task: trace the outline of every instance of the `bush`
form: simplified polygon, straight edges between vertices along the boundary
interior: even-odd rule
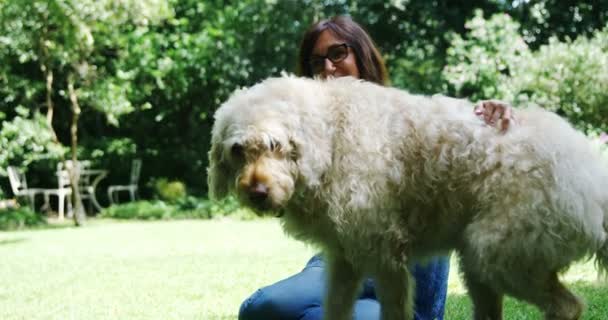
[[[530,51],[519,32],[520,28],[519,24],[506,14],[498,14],[493,16],[488,20],[484,20],[482,12],[477,10],[473,19],[467,22],[465,26],[469,31],[465,37],[456,34],[452,35],[451,47],[447,50],[447,65],[443,72],[445,78],[453,88],[458,96],[463,96],[473,100],[490,99],[499,99],[512,100],[513,91],[511,77],[519,70],[518,66],[522,61],[530,59]]]
[[[23,207],[19,208],[1,209],[0,212],[0,230],[11,230],[22,229],[28,227],[33,227],[45,225],[47,223],[45,218],[33,211],[27,207]]]
[[[232,197],[228,197],[220,201],[215,201],[207,200],[211,217],[229,216],[244,220],[249,220],[253,219],[257,217],[253,212],[240,206],[236,199]]]
[[[234,199],[230,198],[224,200],[220,202],[214,202],[206,199],[188,196],[180,198],[173,203],[168,203],[160,200],[152,201],[140,201],[117,205],[112,206],[102,211],[99,216],[104,218],[127,219],[152,220],[185,219],[208,219],[225,216],[232,216],[238,219],[249,220],[257,216],[248,210],[242,209]]]
[[[6,175],[5,168],[9,165],[15,165],[26,167],[34,162],[40,161],[57,160],[68,150],[56,143],[53,137],[53,133],[46,123],[46,119],[40,113],[35,113],[30,118],[30,112],[24,108],[17,108],[16,111],[19,115],[8,121],[2,121],[0,128],[0,175]]]
[[[241,220],[251,220],[258,217],[251,211],[240,206],[236,199],[231,197],[224,199],[221,201],[214,201],[192,197],[187,197],[175,203],[178,209],[175,214],[176,218],[183,216],[185,218],[198,218],[209,219],[227,216]]]
[[[155,220],[164,219],[169,219],[173,214],[176,208],[162,201],[137,201],[123,204],[110,206],[102,211],[99,216],[107,218],[124,219]]]
[[[166,201],[170,203],[174,203],[185,198],[186,196],[186,188],[183,182],[177,181],[170,181],[165,178],[158,178],[154,183],[154,188],[156,193],[161,200]]]
[[[523,104],[529,101],[564,116],[577,127],[586,132],[608,131],[608,58],[608,27],[604,31],[596,33],[592,39],[581,37],[574,41],[560,42],[553,37],[548,44],[541,47],[538,52],[534,53],[533,59],[522,61],[519,66],[521,70],[512,80],[516,103]]]
[[[595,132],[608,131],[608,65],[608,26],[602,31],[596,32],[592,38],[580,37],[573,41],[569,40],[561,42],[554,38],[550,39],[549,43],[540,47],[538,51],[530,51],[523,41],[518,24],[506,15],[495,15],[489,20],[484,20],[479,11],[473,20],[466,24],[470,31],[467,37],[454,36],[448,54],[448,64],[444,70],[444,76],[453,87],[457,95],[467,97],[473,100],[484,99],[502,99],[520,106],[534,104],[555,112],[565,117],[578,128],[588,133]]]

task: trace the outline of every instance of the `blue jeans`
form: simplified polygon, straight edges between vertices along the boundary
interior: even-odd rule
[[[260,289],[241,304],[238,320],[320,320],[322,316],[322,304],[326,287],[325,263],[319,255],[311,258],[304,269],[299,273],[266,287]],[[447,291],[447,282],[449,271],[449,257],[441,257],[433,260],[422,266],[416,265],[411,270],[416,280],[415,320],[442,320]],[[380,306],[375,294],[373,280],[368,278],[363,284],[361,293],[355,304],[353,320],[380,320]]]

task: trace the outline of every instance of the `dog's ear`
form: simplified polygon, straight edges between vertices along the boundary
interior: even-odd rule
[[[308,188],[313,188],[318,186],[321,184],[323,175],[327,170],[331,163],[331,152],[328,141],[324,139],[324,141],[316,141],[320,143],[314,143],[305,139],[302,137],[295,136],[290,139],[290,142],[293,146],[296,161],[299,172],[299,176]]]
[[[207,179],[210,199],[216,200],[220,200],[224,198],[228,195],[229,187],[229,183],[227,175],[228,171],[228,168],[223,157],[222,143],[216,141],[212,141],[211,149],[209,152],[209,167],[207,171]]]

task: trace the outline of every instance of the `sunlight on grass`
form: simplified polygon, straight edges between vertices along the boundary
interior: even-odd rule
[[[92,220],[85,228],[57,227],[50,229],[0,233],[0,319],[235,319],[241,302],[258,288],[298,272],[315,251],[283,234],[276,220],[237,221],[224,219],[207,221],[121,222]],[[584,319],[601,319],[608,313],[606,287],[598,285],[592,263],[575,265],[564,277],[575,291],[586,299],[589,306]],[[457,268],[453,259],[452,263],[446,319],[470,319],[470,304],[457,273]],[[506,319],[540,319],[540,314],[533,308],[510,299],[506,303]]]
[[[94,222],[83,228],[64,228],[0,233],[0,282],[0,319],[235,319],[241,301],[257,288],[300,270],[313,252],[301,244],[285,237],[276,222],[261,220],[246,222],[219,220],[213,221],[127,222]]]

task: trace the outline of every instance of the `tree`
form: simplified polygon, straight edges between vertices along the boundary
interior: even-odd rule
[[[70,0],[30,1],[8,0],[1,5],[1,22],[7,33],[3,38],[3,42],[8,45],[1,55],[8,60],[12,60],[15,65],[31,72],[23,83],[37,89],[34,94],[38,96],[44,91],[48,128],[59,143],[53,127],[53,120],[55,101],[62,105],[69,104],[72,116],[69,122],[71,160],[76,164],[78,159],[78,125],[82,110],[82,101],[88,107],[104,114],[111,123],[116,124],[118,116],[131,112],[133,108],[125,94],[130,90],[125,71],[115,69],[112,61],[108,59],[105,45],[117,38],[116,33],[121,24],[142,12],[142,2],[107,1],[74,1]],[[70,173],[76,225],[82,224],[84,213],[80,197],[77,166],[71,166],[74,170]],[[3,79],[7,80],[15,74],[22,74],[5,70]],[[20,89],[8,92],[12,100],[19,96]],[[37,99],[29,99],[25,97],[22,102],[35,106]],[[58,78],[63,80],[63,87],[53,80]],[[145,17],[140,23],[148,23],[148,19],[156,17]],[[103,41],[94,41],[98,34]],[[38,66],[40,73],[37,73],[33,66]],[[55,98],[54,92],[59,92],[59,97]],[[158,5],[159,1],[154,1],[151,5]],[[41,81],[46,85],[39,85]]]

